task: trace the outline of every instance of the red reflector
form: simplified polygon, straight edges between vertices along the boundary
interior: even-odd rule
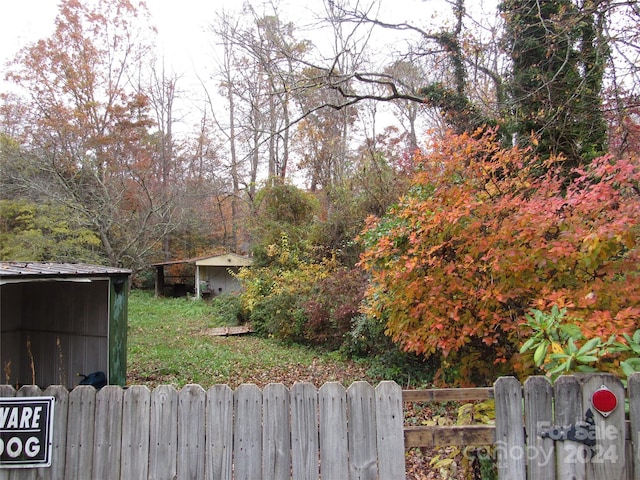
[[[617,406],[617,399],[614,393],[605,386],[603,385],[602,387],[594,392],[591,399],[591,402],[594,408],[601,413],[605,417],[609,415]]]

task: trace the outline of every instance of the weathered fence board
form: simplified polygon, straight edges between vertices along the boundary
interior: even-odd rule
[[[262,472],[263,478],[278,480],[289,479],[291,474],[291,460],[290,451],[291,447],[289,415],[290,409],[290,392],[283,384],[269,384],[263,390],[263,421]]]
[[[144,479],[148,477],[148,467],[150,436],[150,405],[151,391],[145,386],[131,386],[124,392],[123,401],[123,414],[122,419],[123,427],[121,457],[121,479]],[[68,412],[71,418],[71,405]],[[70,478],[83,478],[79,476]],[[70,393],[76,392],[77,388]]]
[[[543,438],[540,434],[540,430],[545,427],[550,428],[553,422],[553,388],[549,381],[543,377],[536,376],[528,378],[524,384],[525,416],[525,427],[527,434],[527,442],[528,478],[535,479],[555,480],[555,448],[553,438]]]
[[[636,480],[640,480],[640,373],[632,375],[628,382],[629,413],[631,428],[631,439],[634,450],[630,459],[632,463],[634,472],[633,478]]]
[[[41,391],[39,387],[34,385],[28,385],[19,390],[16,394],[17,397],[22,397],[37,396],[41,395]],[[12,472],[10,478],[11,480],[20,478],[20,480],[24,479],[27,480],[35,480],[36,476],[36,471],[27,471],[23,473],[17,473],[17,471]]]
[[[69,396],[66,387],[58,385],[49,387],[42,393],[46,396],[53,396],[55,400],[55,409],[53,426],[52,447],[52,465],[48,468],[38,469],[38,479],[47,480],[54,479],[58,480],[64,478],[66,450],[66,435],[68,419],[68,400]]]
[[[187,385],[180,390],[178,397],[178,457],[182,460],[178,463],[177,478],[188,480],[202,480],[205,476],[205,454],[206,450],[205,433],[205,417],[206,391],[200,385]]]
[[[206,480],[231,480],[233,471],[232,464],[233,442],[233,392],[227,385],[215,385],[208,390],[207,396],[206,437],[207,441],[206,464]]]
[[[238,387],[236,391],[235,400],[234,452],[235,480],[260,480],[262,476],[261,468],[262,464],[262,393],[257,386],[245,384]]]
[[[123,390],[116,386],[106,386],[96,394],[95,415],[95,432],[93,454],[93,479],[116,480],[119,478],[122,433]],[[54,420],[59,412],[55,411]]]
[[[349,477],[347,425],[347,410],[346,391],[344,387],[337,383],[327,383],[321,387],[319,392],[320,414],[319,424],[320,440],[321,471],[323,479],[336,480]]]
[[[384,381],[375,388],[377,432],[377,453],[380,478],[403,480],[405,476],[403,433],[402,423],[398,422],[398,418],[403,418],[402,392],[396,382]]]
[[[513,377],[501,377],[495,383],[494,389],[495,397],[496,429],[496,441],[498,453],[498,476],[500,480],[525,480],[526,476],[525,440],[523,418],[522,386],[518,380]]]
[[[38,396],[43,395],[39,387],[34,385],[27,385],[19,390],[16,394],[17,397],[21,397]],[[36,480],[36,475],[37,471],[33,470],[27,470],[22,472],[16,471],[12,472],[10,476],[10,480]]]
[[[576,423],[584,420],[581,414],[583,411],[583,406],[581,386],[576,377],[572,376],[562,376],[554,383],[555,413],[555,423],[558,425],[575,425]],[[579,442],[567,439],[563,442],[559,442],[556,451],[556,470],[558,479],[566,479],[585,480],[586,476],[585,462],[575,462],[575,454],[580,446]]]
[[[494,425],[468,425],[460,426],[456,425],[446,426],[408,426],[404,428],[404,448],[423,447],[462,446],[488,446],[496,442]]]
[[[494,398],[494,388],[490,387],[477,387],[473,388],[447,388],[416,390],[403,390],[403,401],[408,402],[437,402],[456,401],[461,402],[466,401],[485,400]]]
[[[595,427],[595,446],[591,449],[581,448],[577,451],[582,457],[578,457],[578,461],[586,460],[586,480],[624,480],[626,475],[625,420],[625,410],[624,405],[620,405],[606,418],[594,413]],[[624,387],[621,382],[611,375],[601,374],[591,374],[584,377],[582,384],[583,402],[583,410],[590,404],[593,392],[604,386],[611,390],[619,400],[624,401],[625,395]],[[588,408],[593,411],[593,406]]]
[[[155,388],[151,395],[150,422],[149,463],[149,478],[156,480],[173,480],[177,474],[178,416],[178,391],[172,386],[163,385]]]
[[[347,406],[349,422],[348,437],[348,444],[351,448],[349,459],[350,479],[371,480],[376,479],[378,474],[377,467],[376,434],[375,435],[376,418],[374,393],[369,384],[364,382],[354,382],[347,390]]]
[[[69,392],[68,419],[67,426],[65,471],[64,478],[92,478],[94,429],[95,421],[95,407],[96,391],[94,387],[88,386],[80,386]]]
[[[0,385],[0,396],[5,397],[12,397],[16,395],[16,391],[12,386],[8,385]],[[11,472],[10,470],[6,470],[0,469],[0,480],[9,480]],[[64,426],[66,429],[66,424]]]
[[[293,479],[317,479],[319,474],[318,454],[319,450],[318,403],[318,394],[316,388],[308,383],[297,383],[292,387],[290,397],[291,415],[290,424],[291,422],[292,466]]]

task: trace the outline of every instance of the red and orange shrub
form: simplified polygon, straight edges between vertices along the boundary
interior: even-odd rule
[[[495,133],[451,136],[432,146],[429,154],[417,156],[412,190],[381,219],[370,219],[361,239],[366,247],[360,263],[371,276],[365,307],[366,314],[387,322],[388,333],[407,350],[421,354],[443,356],[462,383],[484,381],[502,372],[528,372],[533,365],[518,353],[519,347],[531,332],[526,328],[525,313],[532,307],[544,310],[555,304],[566,309],[588,338],[635,331],[640,319],[640,159],[601,157],[568,176],[561,174],[562,158],[551,158],[540,176],[540,164],[526,149],[501,147]]]

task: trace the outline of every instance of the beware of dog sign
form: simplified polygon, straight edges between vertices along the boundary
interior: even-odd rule
[[[1,397],[0,402],[0,468],[24,468],[47,467],[51,466],[51,452],[54,397]]]

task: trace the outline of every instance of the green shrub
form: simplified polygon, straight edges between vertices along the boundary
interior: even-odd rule
[[[298,296],[293,293],[284,292],[277,294],[273,294],[263,297],[258,303],[257,301],[250,313],[249,319],[254,329],[261,334],[274,337],[280,340],[287,341],[298,341],[302,340],[302,334],[305,321],[304,315],[298,304]]]
[[[248,312],[244,309],[241,298],[235,294],[226,293],[215,297],[211,303],[213,315],[217,324],[228,326],[234,326],[247,323],[248,319]]]
[[[367,373],[372,376],[396,381],[399,385],[425,385],[431,383],[437,370],[440,366],[438,357],[434,356],[427,359],[414,353],[404,351],[385,334],[385,324],[379,321],[361,314],[353,319],[352,327],[346,336],[340,352],[349,358],[366,358],[370,366]]]

